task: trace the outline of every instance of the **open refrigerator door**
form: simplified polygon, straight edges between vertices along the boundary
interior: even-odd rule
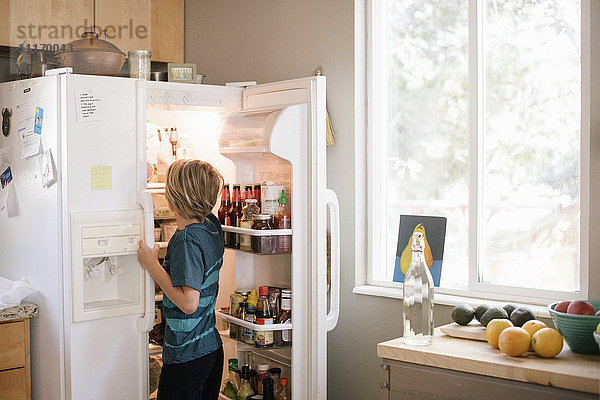
[[[220,171],[228,183],[240,185],[240,193],[247,184],[252,189],[243,197],[258,197],[261,215],[266,215],[264,225],[256,224],[257,219],[244,225],[236,218],[223,220],[226,246],[217,301],[217,326],[220,330],[225,352],[224,383],[228,374],[228,359],[237,359],[239,369],[247,365],[253,370],[258,388],[266,367],[274,377],[288,379],[290,396],[296,399],[326,399],[327,360],[326,333],[335,326],[339,292],[339,244],[339,221],[336,195],[326,189],[325,106],[325,77],[312,77],[278,83],[261,85],[245,89],[223,87],[146,83],[146,132],[148,163],[148,190],[154,200],[155,238],[164,251],[170,237],[169,225],[171,216],[164,198],[164,178],[168,165],[177,158],[192,157],[209,162]],[[274,324],[267,319],[239,315],[240,296],[247,304],[257,300],[260,286],[275,310]],[[272,216],[283,190],[291,216],[291,224],[274,229]],[[329,314],[327,316],[327,231],[332,235],[333,278]],[[283,321],[276,319],[284,308],[291,308]],[[277,392],[279,380],[273,383]]]

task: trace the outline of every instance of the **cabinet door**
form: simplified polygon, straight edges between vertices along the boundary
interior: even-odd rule
[[[184,0],[151,0],[151,5],[152,11],[151,16],[152,36],[151,40],[152,50],[152,60],[156,61],[180,63],[184,62]]]
[[[93,25],[93,0],[27,0],[23,1],[15,0],[5,0],[0,2],[0,45],[17,47],[22,44],[27,44],[41,48],[47,44],[60,46],[78,38],[78,34],[84,31],[86,25]]]
[[[29,399],[27,388],[28,386],[28,382],[25,368],[20,368],[4,371],[0,371],[0,399],[5,400],[18,400]]]
[[[15,368],[25,366],[26,360],[25,325],[25,321],[18,321],[14,322],[0,323],[0,345],[0,370]]]
[[[153,30],[151,24],[151,0],[103,0],[96,2],[96,23],[100,30],[107,29],[108,40],[116,46],[127,55],[129,50],[151,50],[151,38]],[[100,37],[104,40],[104,34]]]

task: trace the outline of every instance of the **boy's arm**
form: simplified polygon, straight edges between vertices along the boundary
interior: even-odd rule
[[[153,249],[149,248],[144,241],[140,241],[140,249],[138,253],[138,259],[143,268],[147,270],[155,281],[171,301],[186,314],[193,314],[197,309],[199,301],[199,291],[188,286],[183,286],[173,287],[171,279],[169,275],[158,261],[158,254],[159,248],[156,244]]]

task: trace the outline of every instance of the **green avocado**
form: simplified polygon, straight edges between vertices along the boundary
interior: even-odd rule
[[[490,306],[486,304],[480,304],[475,310],[475,317],[477,320],[477,321],[481,322],[481,318],[484,313],[490,308]]]
[[[461,304],[454,307],[452,311],[452,318],[455,323],[462,325],[468,325],[474,317],[475,311],[470,305],[466,304]]]
[[[491,320],[496,319],[508,319],[508,315],[506,311],[502,308],[498,307],[491,307],[483,314],[480,320],[481,323],[485,328]]]

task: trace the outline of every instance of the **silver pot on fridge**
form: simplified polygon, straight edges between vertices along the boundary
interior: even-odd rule
[[[118,75],[125,61],[125,54],[121,51],[113,44],[109,42],[105,31],[105,40],[99,39],[99,34],[90,29],[82,34],[82,38],[71,42],[65,46],[65,50],[57,53],[58,59],[62,67],[72,67],[73,73],[80,74],[114,76]]]

